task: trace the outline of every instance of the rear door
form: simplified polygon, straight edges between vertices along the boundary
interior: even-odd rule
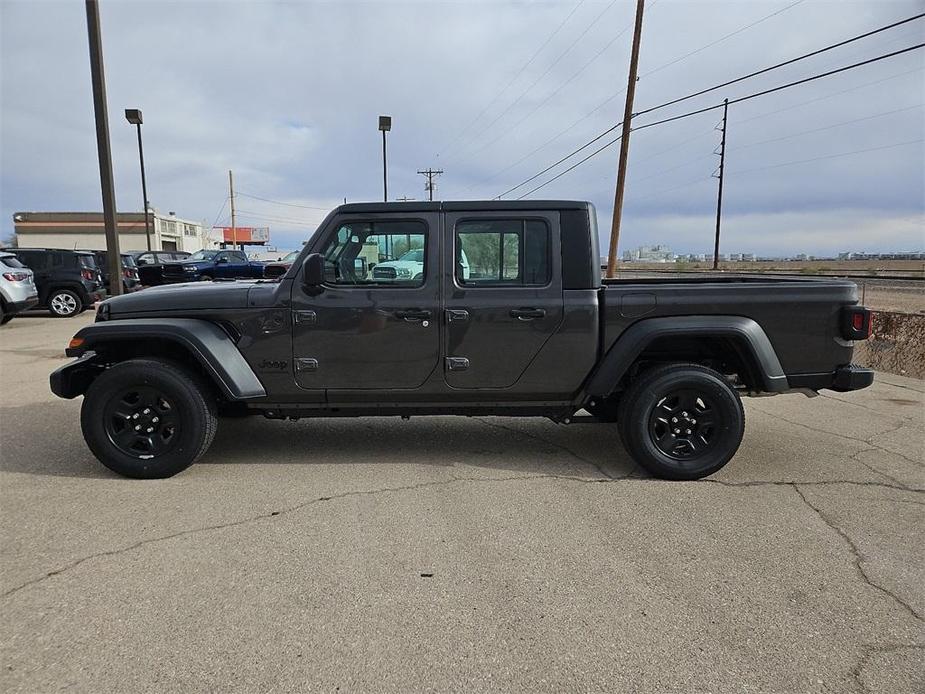
[[[320,292],[305,289],[300,272],[292,289],[293,359],[296,382],[305,389],[328,389],[329,400],[336,401],[340,391],[415,389],[421,386],[438,367],[440,359],[439,320],[439,276],[440,242],[437,223],[440,216],[434,212],[414,212],[406,214],[340,215],[320,236],[312,249],[325,257],[325,282]],[[419,271],[378,276],[374,268],[380,263],[389,262],[414,249],[422,249],[424,261]]]
[[[444,261],[448,271],[445,276],[445,381],[453,389],[503,389],[514,385],[562,322],[564,310],[560,266],[559,216],[557,212],[518,212],[450,212],[445,217],[447,246],[444,252]]]

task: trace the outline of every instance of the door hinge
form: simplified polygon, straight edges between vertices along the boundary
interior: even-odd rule
[[[450,371],[461,371],[469,369],[469,362],[468,358],[462,357],[447,357],[446,360],[447,369]]]
[[[312,324],[316,323],[317,317],[316,311],[311,310],[298,310],[293,312],[294,316],[294,324]]]
[[[296,371],[300,372],[317,371],[319,363],[317,359],[313,358],[296,358]]]

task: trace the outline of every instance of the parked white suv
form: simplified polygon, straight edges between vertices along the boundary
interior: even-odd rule
[[[38,295],[33,276],[33,271],[25,266],[11,253],[0,251],[0,324],[6,324],[13,316],[34,306],[38,303]]]

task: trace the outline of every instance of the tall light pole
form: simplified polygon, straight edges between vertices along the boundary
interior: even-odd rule
[[[109,289],[110,294],[117,295],[122,293],[122,270],[117,231],[116,210],[108,120],[108,116],[99,10],[97,0],[86,0],[86,10],[92,87],[96,129],[103,212],[109,274],[111,279]]]
[[[391,127],[391,116],[381,115],[378,120],[378,127],[382,134],[383,169],[383,186],[384,202],[388,202],[387,185],[387,161],[386,138],[386,132],[390,131]]]
[[[141,178],[143,198],[145,230],[148,251],[152,251],[151,240],[151,231],[149,219],[149,203],[146,188],[146,180],[143,153],[141,127],[143,120],[142,115],[142,111],[138,109],[125,109],[125,117],[128,122],[136,126],[141,173]]]

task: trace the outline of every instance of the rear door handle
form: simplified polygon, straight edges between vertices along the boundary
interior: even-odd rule
[[[510,311],[510,316],[519,320],[526,321],[545,317],[546,313],[545,309],[537,308],[518,308]]]
[[[415,322],[427,320],[431,319],[431,313],[429,310],[415,309],[410,309],[406,310],[395,311],[395,316],[400,319],[410,322]]]

